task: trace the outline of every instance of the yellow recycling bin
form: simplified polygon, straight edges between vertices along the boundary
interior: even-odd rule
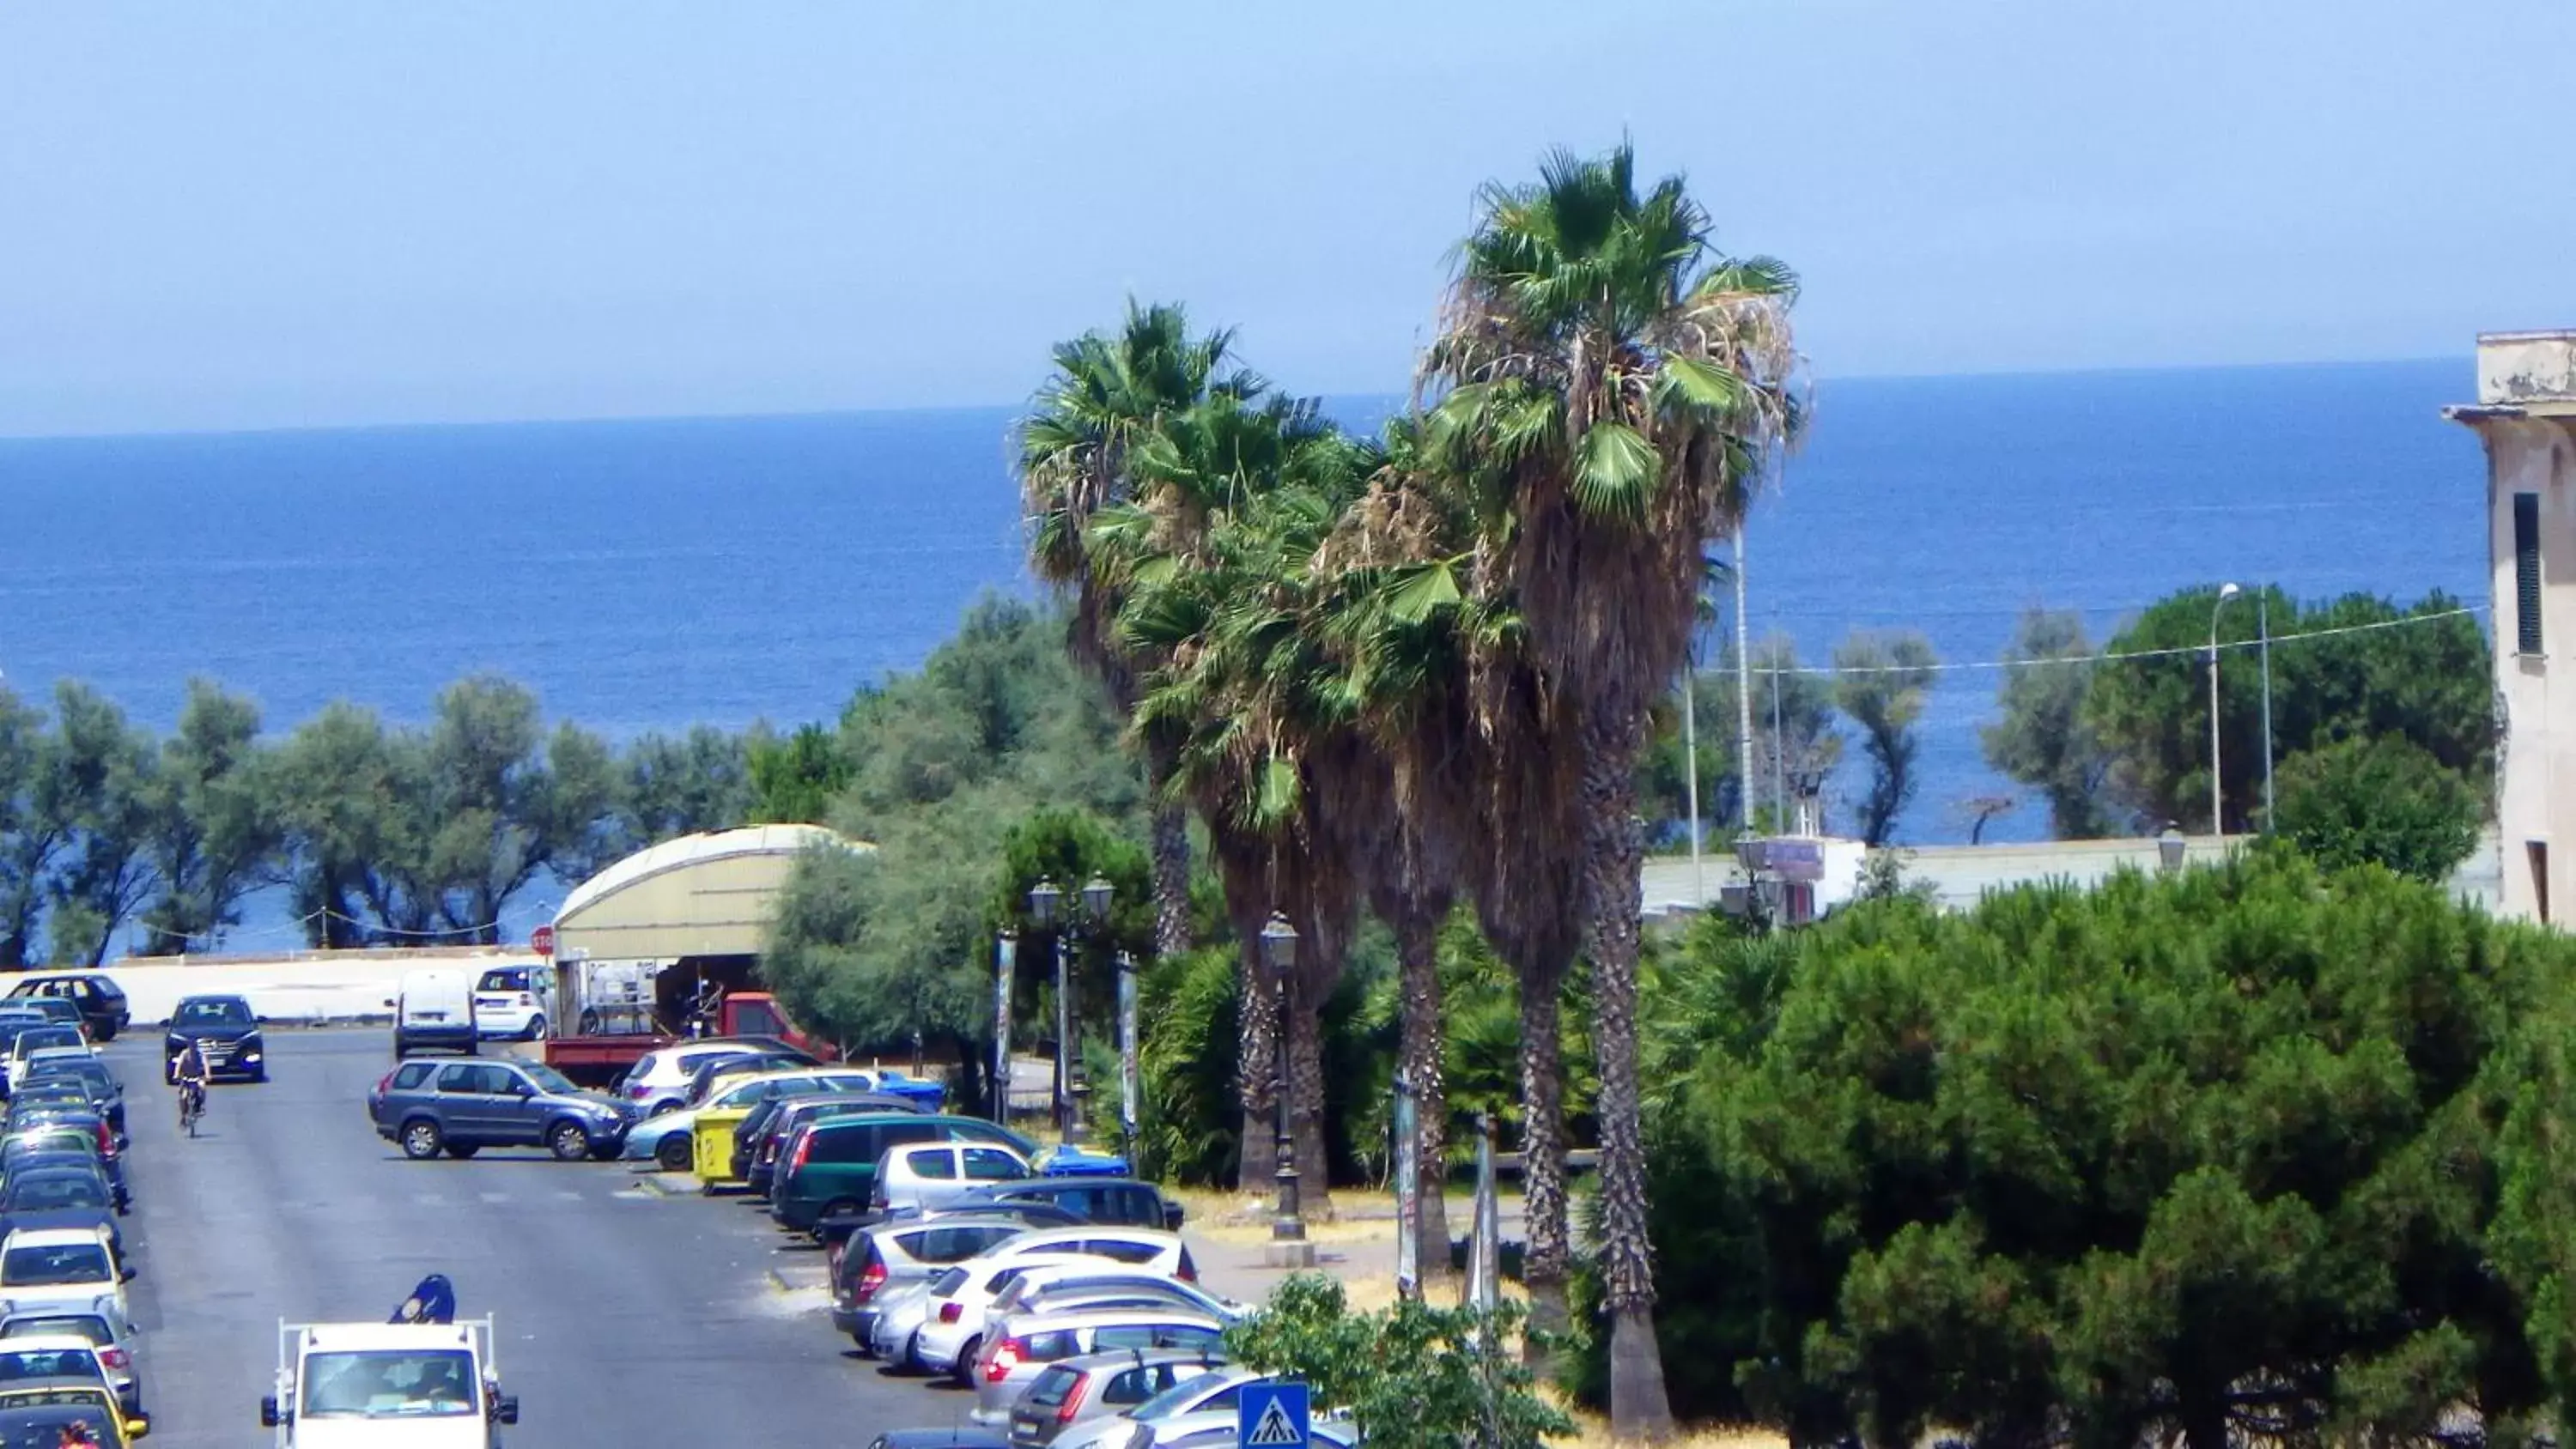
[[[732,1172],[734,1129],[750,1114],[747,1108],[700,1110],[693,1124],[693,1172],[700,1180],[703,1191],[712,1192],[741,1187],[746,1184]]]

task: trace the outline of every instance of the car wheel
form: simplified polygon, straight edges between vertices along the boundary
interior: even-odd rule
[[[665,1171],[680,1172],[689,1170],[693,1161],[693,1143],[690,1135],[682,1132],[672,1132],[664,1135],[656,1145],[654,1154],[657,1165]]]
[[[548,1132],[548,1144],[556,1160],[569,1162],[585,1160],[591,1153],[591,1142],[587,1132],[577,1121],[565,1120],[554,1125]]]
[[[405,1155],[413,1160],[428,1160],[440,1154],[444,1145],[443,1132],[434,1120],[427,1118],[415,1118],[404,1124],[401,1134],[401,1145]]]
[[[532,1042],[542,1041],[546,1037],[548,1023],[542,1014],[532,1017],[523,1034],[523,1039]]]
[[[973,1365],[980,1351],[980,1335],[966,1341],[961,1347],[950,1374],[958,1383],[971,1386],[973,1381]]]
[[[479,1151],[480,1144],[470,1143],[448,1142],[443,1144],[443,1151],[451,1158],[460,1160],[469,1159]]]
[[[928,1373],[928,1369],[919,1352],[919,1336],[917,1331],[907,1337],[891,1357],[891,1361],[900,1372],[907,1375]]]

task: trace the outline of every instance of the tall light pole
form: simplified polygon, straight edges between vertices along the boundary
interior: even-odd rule
[[[1105,877],[1096,874],[1081,890],[1083,913],[1081,939],[1086,942],[1094,940],[1105,930],[1114,893],[1112,885]],[[1068,1062],[1068,1093],[1071,1109],[1065,1140],[1073,1145],[1082,1142],[1088,1133],[1082,1101],[1089,1089],[1074,1076],[1080,1059],[1072,1050],[1072,1017],[1068,1015],[1067,1042]]]
[[[1049,932],[1055,979],[1056,1013],[1056,1044],[1053,1087],[1053,1109],[1060,1133],[1065,1129],[1070,1101],[1067,1044],[1070,1022],[1068,993],[1069,969],[1062,931],[1055,929],[1064,893],[1047,877],[1029,891],[1027,900],[1032,920],[1040,930]]]
[[[2269,834],[2273,829],[2274,795],[2274,751],[2271,706],[2271,677],[2269,667],[2268,601],[2267,586],[2258,596],[2258,650],[2261,669],[2264,806],[2263,832]]]
[[[2214,839],[2223,836],[2221,746],[2219,695],[2218,623],[2224,604],[2241,591],[2236,583],[2228,582],[2221,587],[2213,607],[2207,659],[2212,760],[2211,767],[2212,833]]]
[[[1274,977],[1278,1006],[1275,1059],[1274,1122],[1278,1200],[1272,1235],[1272,1257],[1297,1257],[1311,1263],[1312,1248],[1307,1243],[1300,1207],[1290,1110],[1289,1035],[1289,984],[1295,963],[1298,934],[1282,913],[1274,913],[1260,934],[1263,959]]]

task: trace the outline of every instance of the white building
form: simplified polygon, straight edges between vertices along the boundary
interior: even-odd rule
[[[2445,409],[2445,415],[2476,430],[2486,448],[2496,683],[2502,735],[2497,801],[2502,912],[2546,922],[2576,906],[2576,706],[2576,330],[2487,334],[2478,339],[2478,402]]]

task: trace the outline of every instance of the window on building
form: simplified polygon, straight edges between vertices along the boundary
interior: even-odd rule
[[[2549,891],[2548,848],[2545,841],[2528,841],[2526,846],[2534,893],[2536,916],[2541,923],[2546,924],[2551,920]]]
[[[2543,653],[2541,618],[2541,561],[2539,535],[2539,494],[2524,492],[2513,495],[2513,515],[2518,633],[2517,651],[2528,656]]]

